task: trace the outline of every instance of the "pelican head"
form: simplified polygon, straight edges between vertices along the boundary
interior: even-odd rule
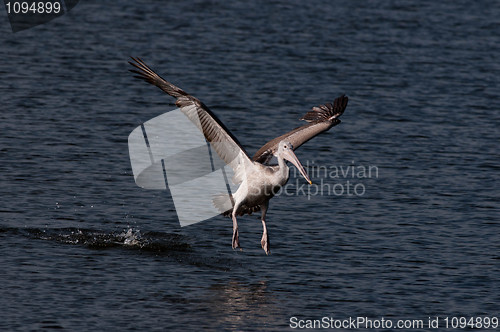
[[[293,151],[293,147],[291,143],[287,141],[284,140],[279,143],[277,154],[278,159],[284,159],[290,161],[300,172],[309,184],[312,184],[312,182],[307,174],[304,169],[302,165]]]

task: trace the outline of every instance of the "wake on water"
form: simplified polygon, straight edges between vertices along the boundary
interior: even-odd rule
[[[82,246],[91,250],[126,249],[130,252],[146,252],[158,256],[169,257],[169,261],[173,259],[176,263],[207,267],[213,269],[226,271],[231,269],[232,266],[241,266],[240,262],[212,250],[205,250],[199,251],[192,248],[186,236],[177,234],[157,232],[142,232],[136,229],[130,228],[118,231],[107,231],[77,228],[10,228],[0,227],[0,237],[7,236],[12,238],[17,237],[26,238],[30,240],[37,240],[50,241],[66,245]]]
[[[147,232],[142,234],[140,230],[135,230],[131,228],[122,231],[114,232],[110,232],[97,230],[76,228],[47,228],[43,229],[37,228],[2,228],[0,232],[15,235],[23,235],[30,238],[43,240],[54,241],[65,244],[80,245],[95,249],[102,249],[114,247],[120,247],[150,251],[160,252],[177,251],[189,251],[191,248],[190,244],[186,242],[183,236],[176,234],[153,232]]]

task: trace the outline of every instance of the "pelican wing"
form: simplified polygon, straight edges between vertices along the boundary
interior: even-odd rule
[[[265,164],[269,162],[278,150],[279,143],[283,140],[289,141],[293,146],[294,150],[311,139],[319,134],[328,130],[341,122],[339,118],[346,109],[348,101],[348,96],[342,95],[335,99],[333,104],[329,103],[312,108],[312,110],[305,114],[300,120],[304,120],[310,123],[297,128],[268,142],[257,151],[251,160]]]
[[[205,138],[223,161],[231,166],[235,174],[233,181],[237,184],[241,182],[241,178],[242,168],[252,162],[249,156],[239,142],[219,119],[201,101],[169,82],[163,79],[139,58],[132,58],[133,62],[128,62],[137,69],[129,70],[138,75],[134,76],[158,87],[166,93],[177,99],[176,104],[180,109],[198,128],[203,133]]]

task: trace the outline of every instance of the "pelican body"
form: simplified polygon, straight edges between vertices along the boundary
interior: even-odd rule
[[[344,95],[336,98],[333,104],[329,103],[315,107],[301,118],[308,123],[268,142],[251,158],[239,142],[219,119],[202,102],[171,83],[163,79],[139,58],[132,58],[133,62],[128,62],[136,68],[131,71],[139,78],[158,87],[165,92],[176,99],[176,104],[187,117],[198,127],[217,154],[225,163],[231,166],[234,172],[233,183],[240,185],[233,195],[221,195],[214,198],[213,203],[224,216],[231,216],[233,224],[232,249],[240,248],[237,217],[255,212],[260,210],[263,229],[261,245],[267,255],[271,252],[267,227],[265,219],[270,200],[280,188],[286,184],[289,178],[289,169],[285,161],[291,162],[299,171],[309,184],[313,184],[294,152],[299,146],[321,133],[340,123],[339,116],[343,114],[349,99]],[[277,158],[277,165],[272,165],[271,160]]]
[[[233,221],[233,234],[232,245],[233,249],[240,247],[239,240],[239,234],[236,216],[257,207],[262,211],[261,219],[263,227],[263,233],[261,241],[261,246],[268,255],[270,252],[269,238],[265,218],[269,203],[269,201],[280,188],[286,184],[289,178],[289,168],[286,164],[285,159],[291,162],[296,166],[307,181],[311,184],[311,181],[300,162],[293,151],[293,146],[287,141],[284,140],[280,142],[276,155],[278,161],[278,165],[272,166],[264,165],[258,162],[254,161],[249,172],[234,195],[234,205],[232,209],[225,212],[230,213]]]

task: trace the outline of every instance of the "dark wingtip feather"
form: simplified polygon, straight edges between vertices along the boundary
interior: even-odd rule
[[[300,120],[304,120],[308,122],[316,122],[331,121],[337,118],[342,115],[346,108],[348,103],[348,97],[344,94],[334,100],[333,104],[331,103],[326,103],[325,105],[321,105],[317,107],[313,107],[312,110],[305,114]]]
[[[168,94],[176,98],[183,96],[188,96],[188,93],[162,78],[147,65],[141,58],[137,57],[129,57],[135,62],[129,61],[127,62],[135,68],[128,70],[136,75],[134,77],[145,81],[158,87]]]

